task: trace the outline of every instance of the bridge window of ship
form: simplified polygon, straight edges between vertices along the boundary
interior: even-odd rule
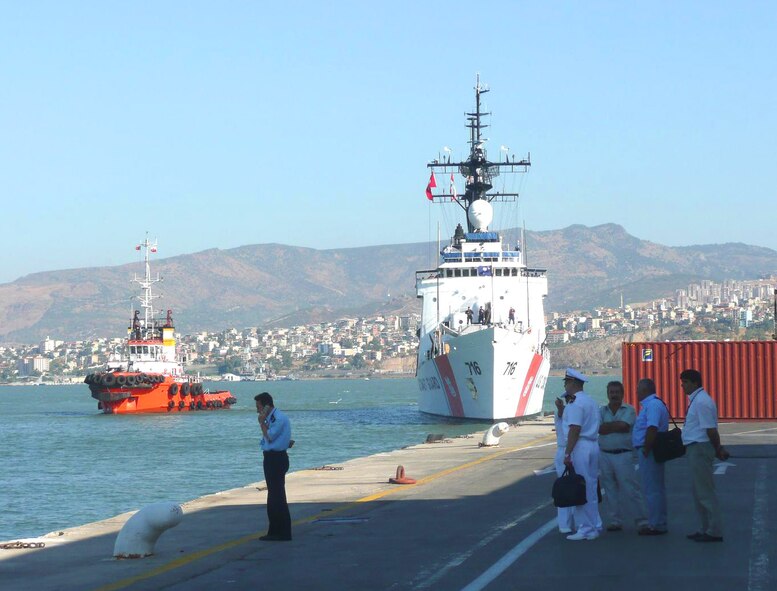
[[[457,277],[461,277],[461,269],[455,269],[454,272],[454,276]]]

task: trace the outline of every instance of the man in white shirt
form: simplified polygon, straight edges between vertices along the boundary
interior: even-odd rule
[[[713,474],[713,461],[715,457],[724,461],[730,456],[720,442],[720,437],[717,427],[717,408],[710,396],[702,387],[702,376],[696,369],[686,369],[680,374],[681,386],[689,401],[682,437],[691,474],[694,503],[702,524],[701,530],[686,537],[697,542],[723,542],[721,511],[715,489]]]
[[[596,402],[583,391],[583,387],[588,378],[574,368],[567,368],[564,380],[565,393],[571,399],[563,412],[562,426],[567,441],[564,460],[566,466],[574,467],[576,473],[585,477],[587,504],[574,507],[574,516],[577,532],[568,536],[567,539],[575,541],[597,539],[601,522],[598,510],[597,482],[598,478],[599,458],[598,436],[600,416]]]

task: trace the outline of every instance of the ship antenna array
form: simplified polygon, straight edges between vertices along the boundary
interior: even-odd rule
[[[505,161],[494,162],[488,161],[485,146],[488,139],[483,137],[483,130],[488,127],[481,118],[491,114],[481,110],[481,95],[490,90],[481,83],[478,75],[475,90],[475,110],[465,114],[467,121],[466,127],[470,130],[470,153],[466,160],[459,162],[451,162],[449,153],[444,161],[434,160],[426,166],[431,169],[453,174],[457,171],[465,180],[465,193],[458,197],[452,193],[434,195],[433,201],[439,203],[454,200],[463,210],[468,211],[471,204],[476,200],[483,199],[488,201],[507,202],[516,201],[520,194],[516,192],[488,192],[493,188],[492,181],[503,171],[511,173],[526,173],[531,165],[530,154],[525,158],[519,160],[505,153]],[[470,232],[474,230],[467,216],[467,221]]]
[[[141,294],[137,296],[144,313],[144,322],[143,327],[145,331],[153,330],[153,300],[162,296],[151,293],[151,286],[155,283],[163,281],[157,272],[155,279],[151,277],[149,258],[150,252],[157,252],[157,242],[150,242],[147,235],[145,239],[139,246],[144,250],[144,261],[145,267],[144,276],[141,278],[136,275],[133,277],[132,281],[139,284],[142,290]]]

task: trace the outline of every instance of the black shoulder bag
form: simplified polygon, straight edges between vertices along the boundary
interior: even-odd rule
[[[685,456],[685,446],[682,440],[682,430],[680,429],[662,399],[662,403],[666,407],[673,424],[674,428],[664,432],[657,432],[654,441],[652,449],[654,457],[656,462],[662,463]]]

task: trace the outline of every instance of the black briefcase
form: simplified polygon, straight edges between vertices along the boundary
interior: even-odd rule
[[[583,505],[587,502],[586,493],[586,485],[584,477],[576,473],[573,467],[566,467],[563,474],[554,482],[552,490],[552,495],[555,507],[571,507]]]

